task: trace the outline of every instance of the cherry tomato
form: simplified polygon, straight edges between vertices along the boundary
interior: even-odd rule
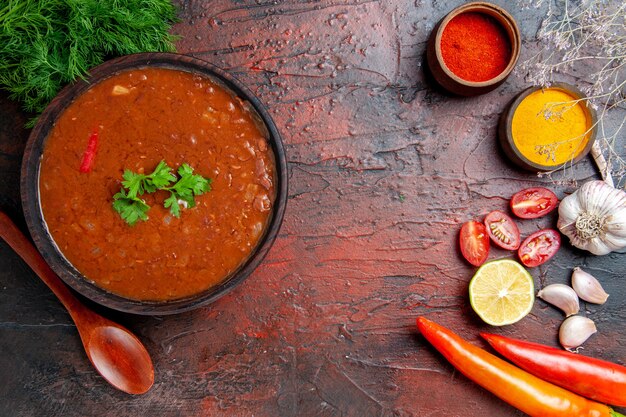
[[[535,187],[522,190],[512,196],[510,202],[510,206],[513,213],[518,217],[526,219],[537,218],[545,215],[555,209],[558,204],[558,198],[553,192],[545,188],[539,187]]]
[[[489,236],[494,243],[504,249],[509,250],[516,250],[519,248],[521,241],[519,230],[514,221],[507,215],[499,211],[493,211],[487,215],[484,221]]]
[[[528,267],[534,267],[544,263],[554,256],[560,247],[561,241],[559,232],[552,229],[543,229],[532,234],[523,241],[518,251],[518,255],[522,263]]]
[[[460,234],[460,241],[461,251],[466,260],[474,266],[479,266],[484,263],[488,256],[489,250],[490,249],[489,238],[485,225],[477,221],[472,220],[467,222],[462,226]]]

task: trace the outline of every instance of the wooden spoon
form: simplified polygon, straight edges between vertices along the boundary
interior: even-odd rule
[[[31,243],[5,213],[0,212],[0,235],[32,269],[56,295],[68,311],[76,325],[86,352],[89,359],[98,372],[111,384],[116,388],[130,394],[142,394],[148,391],[154,382],[154,368],[149,354],[139,339],[126,328],[99,315],[84,306],[72,293],[52,270]]]

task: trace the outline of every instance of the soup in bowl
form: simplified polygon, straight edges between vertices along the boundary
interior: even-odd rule
[[[243,86],[229,75],[203,61],[177,54],[136,54],[110,61],[92,70],[88,79],[66,88],[42,115],[28,142],[22,169],[22,198],[27,222],[36,245],[53,270],[70,286],[87,297],[110,308],[140,314],[164,314],[181,312],[207,304],[226,293],[249,275],[267,253],[278,232],[285,208],[287,191],[285,155],[280,137],[272,120],[258,100]]]

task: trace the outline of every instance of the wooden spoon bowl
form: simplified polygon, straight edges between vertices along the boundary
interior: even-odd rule
[[[116,388],[130,394],[143,394],[150,389],[154,381],[154,368],[149,354],[139,339],[126,328],[99,315],[89,309],[76,298],[47,264],[31,243],[5,213],[0,212],[0,235],[32,269],[53,292],[66,308],[75,323],[88,357],[90,361],[103,378]]]

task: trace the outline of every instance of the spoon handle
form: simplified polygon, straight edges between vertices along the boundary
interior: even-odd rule
[[[103,317],[84,306],[49,266],[33,245],[5,213],[0,211],[0,237],[4,239],[44,282],[53,292],[67,309],[76,326],[89,359],[99,373],[116,388],[131,394],[142,394],[148,391],[154,382],[154,369],[149,354],[136,336],[123,327]]]
[[[59,299],[74,318],[73,312],[85,309],[78,299],[74,296],[68,288],[48,265],[40,254],[22,232],[5,213],[0,211],[0,235],[13,249],[32,269],[53,292]]]

